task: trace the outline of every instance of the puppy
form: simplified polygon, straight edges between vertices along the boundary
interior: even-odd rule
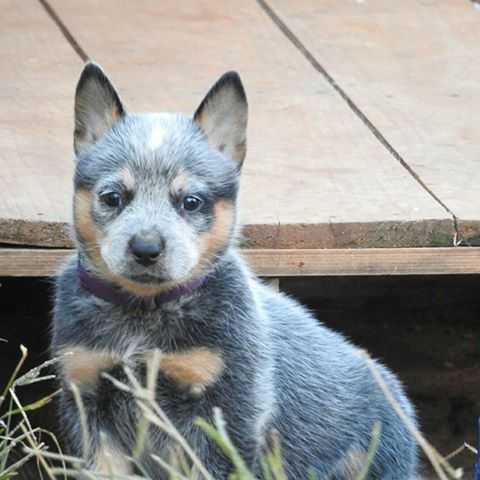
[[[370,468],[369,479],[414,479],[418,462],[415,442],[378,387],[355,347],[340,335],[326,328],[297,302],[262,285],[245,265],[235,243],[238,187],[246,149],[247,101],[240,77],[233,71],[222,76],[207,94],[192,117],[176,114],[127,114],[115,88],[97,64],[86,64],[76,89],[74,147],[76,158],[73,207],[77,252],[57,280],[52,347],[52,355],[65,354],[58,373],[64,386],[60,413],[70,454],[82,456],[81,420],[70,386],[73,382],[81,394],[88,430],[87,459],[92,470],[125,474],[135,471],[127,458],[134,448],[140,415],[135,399],[127,392],[117,389],[103,373],[121,379],[127,364],[142,378],[142,358],[157,349],[160,353],[159,374],[156,386],[156,399],[169,418],[190,443],[214,479],[226,479],[233,468],[228,460],[194,423],[197,416],[211,421],[213,407],[222,409],[230,437],[248,466],[260,476],[259,459],[273,431],[278,436],[282,449],[285,471],[290,479],[303,479],[313,470],[319,479],[355,479],[363,466],[375,422],[382,423],[380,443]],[[168,478],[167,474],[152,458],[152,453],[166,459],[173,443],[163,432],[151,427],[139,464],[154,479]],[[377,366],[406,415],[415,420],[414,411],[398,380],[384,366]]]

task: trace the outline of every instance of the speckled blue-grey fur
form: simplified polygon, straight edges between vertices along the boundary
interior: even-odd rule
[[[211,421],[213,406],[222,408],[231,438],[248,465],[257,470],[259,454],[268,442],[270,432],[277,432],[281,443],[286,473],[290,479],[304,479],[311,467],[320,479],[350,479],[345,461],[349,454],[364,454],[368,449],[374,424],[380,420],[382,427],[380,443],[368,479],[409,480],[416,477],[417,457],[415,442],[376,384],[356,348],[342,336],[325,327],[296,301],[265,286],[248,270],[235,246],[235,229],[233,225],[227,244],[215,256],[208,267],[209,280],[191,294],[148,311],[107,303],[81,288],[77,275],[77,254],[66,267],[57,281],[52,348],[53,356],[67,346],[77,345],[93,350],[116,352],[120,358],[155,349],[165,352],[185,351],[193,347],[205,347],[221,351],[225,367],[220,378],[200,396],[188,395],[171,380],[160,375],[156,391],[159,404],[194,448],[215,479],[226,479],[231,468],[228,460],[193,424],[198,415]],[[211,228],[213,207],[219,200],[236,201],[240,169],[238,163],[210,145],[201,129],[191,118],[177,114],[145,115],[126,114],[122,110],[122,117],[99,138],[92,137],[90,146],[77,148],[75,190],[84,189],[96,195],[117,185],[121,171],[127,165],[135,179],[135,194],[123,212],[115,214],[94,201],[91,212],[94,223],[114,242],[100,250],[107,266],[116,274],[134,279],[145,272],[126,257],[128,237],[139,230],[155,229],[166,238],[167,251],[162,265],[152,267],[150,280],[167,281],[187,277],[198,258],[187,250],[194,248],[195,235],[186,233],[185,222],[169,199],[170,184],[179,172],[188,172],[189,187],[206,198],[204,210],[189,220],[189,231],[200,235]],[[131,452],[134,446],[138,414],[134,399],[114,387],[109,380],[101,377],[95,387],[82,391],[91,443],[89,452],[93,456],[101,435],[107,435],[120,451]],[[82,456],[82,446],[79,416],[69,388],[65,386],[59,408],[69,453]],[[170,443],[163,433],[151,429],[146,449],[141,460],[144,470],[154,479],[169,478],[150,457],[150,453],[166,455]],[[385,381],[408,416],[415,422],[414,411],[399,382],[389,370],[378,364]],[[76,241],[80,258],[92,272],[98,272],[88,248],[77,229]],[[162,130],[162,140],[158,148],[147,148],[154,128]],[[115,367],[109,373],[122,379],[122,368]]]

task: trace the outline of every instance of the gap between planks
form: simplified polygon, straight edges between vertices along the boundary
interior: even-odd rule
[[[242,249],[242,255],[258,275],[264,277],[336,276],[371,276],[480,274],[480,247],[452,247],[444,248],[324,249],[285,250],[263,249]],[[72,254],[74,250],[44,249],[0,248],[0,277],[39,277],[54,276],[62,264]]]
[[[326,69],[309,50],[306,46],[300,39],[288,26],[268,3],[266,0],[257,0],[257,4],[285,36],[318,73],[324,77],[325,79],[346,103],[352,111],[391,155],[395,160],[399,162],[422,188],[452,217],[455,233],[453,241],[456,242],[459,236],[458,219],[454,213],[427,185],[416,172],[359,107],[350,97]]]
[[[63,36],[83,62],[87,62],[89,60],[89,56],[75,38],[66,25],[59,16],[47,0],[38,0],[38,1],[44,9],[49,17],[55,24],[60,31]]]

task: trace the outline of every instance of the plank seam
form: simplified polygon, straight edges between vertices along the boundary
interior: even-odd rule
[[[38,0],[39,2],[45,10],[47,14],[53,21],[56,25],[64,37],[83,62],[85,62],[90,58],[74,37],[72,33],[71,33],[55,11],[48,2],[47,0]]]
[[[375,137],[429,195],[452,217],[453,224],[455,232],[455,237],[452,244],[457,245],[457,238],[459,238],[458,221],[457,217],[453,212],[423,181],[420,177],[386,138],[362,111],[348,95],[345,91],[320,63],[286,24],[265,0],[257,0],[258,5],[285,36],[297,49],[318,73],[320,73],[331,86],[340,96],[354,113],[370,131]]]

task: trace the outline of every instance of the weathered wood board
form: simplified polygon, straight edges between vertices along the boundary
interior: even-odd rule
[[[333,0],[316,1],[312,0],[266,0],[269,6],[384,136],[425,183],[457,217],[459,232],[466,243],[480,243],[480,203],[478,196],[480,181],[480,140],[478,122],[480,106],[480,11],[469,1],[448,0],[439,2],[416,0],[393,2],[378,0],[340,2]]]
[[[215,79],[228,69],[237,69],[242,74],[250,101],[249,150],[244,172],[242,196],[243,218],[251,247],[311,248],[436,245],[452,245],[453,223],[451,217],[410,175],[386,150],[345,104],[331,87],[304,59],[254,1],[240,2],[213,0],[180,3],[172,0],[132,2],[55,0],[50,3],[76,40],[88,55],[103,65],[123,95],[127,108],[138,111],[169,110],[192,112]]]
[[[71,178],[73,163],[71,132],[73,128],[72,109],[72,98],[76,80],[81,68],[81,62],[37,0],[0,0],[0,213],[0,242],[61,246],[70,244],[63,227],[70,217]]]
[[[281,249],[277,250],[265,249],[249,249],[243,251],[243,255],[251,267],[259,276],[275,278],[286,277],[325,276],[363,276],[428,275],[480,274],[480,247],[475,247],[447,248],[412,248],[332,249]],[[14,276],[19,277],[32,277],[55,276],[64,262],[71,256],[72,251],[59,249],[11,248],[0,248],[0,277]]]

